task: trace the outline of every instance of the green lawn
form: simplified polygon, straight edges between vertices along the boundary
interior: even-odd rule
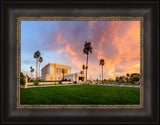
[[[22,88],[20,94],[21,92],[21,104],[43,104],[41,105],[47,104],[51,105],[58,104],[66,104],[64,105],[71,104],[75,105],[80,104],[103,104],[107,105],[114,104],[139,104],[140,96],[140,90],[139,88],[127,87],[110,86],[92,85],[69,85],[67,86],[58,86],[46,87],[28,88],[26,89]]]

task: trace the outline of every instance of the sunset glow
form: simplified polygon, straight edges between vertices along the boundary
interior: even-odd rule
[[[100,78],[101,72],[102,72],[101,67],[99,64],[99,59],[103,58],[105,62],[104,69],[104,79],[113,78],[117,76],[124,75],[127,73],[140,73],[140,21],[21,21],[21,72],[30,75],[30,66],[36,68],[36,61],[33,56],[35,51],[39,50],[43,58],[43,62],[41,64],[41,68],[50,62],[53,63],[57,63],[64,64],[68,65],[72,67],[72,73],[76,72],[80,72],[82,69],[82,65],[86,63],[86,56],[83,52],[83,49],[85,41],[90,41],[92,45],[93,49],[92,54],[89,54],[89,59],[88,78],[92,77],[95,79]]]

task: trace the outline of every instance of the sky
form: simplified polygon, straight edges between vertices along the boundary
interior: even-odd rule
[[[105,62],[103,73],[104,79],[113,78],[117,76],[126,75],[126,73],[140,73],[140,21],[21,21],[21,72],[30,76],[30,66],[32,66],[35,70],[36,66],[36,60],[33,56],[35,51],[39,50],[43,58],[43,62],[42,62],[40,67],[43,68],[46,64],[51,63],[58,63],[67,65],[72,66],[71,73],[80,72],[82,69],[82,65],[86,63],[86,55],[83,53],[83,49],[85,41],[90,41],[93,49],[91,54],[89,54],[88,73],[88,77],[95,79],[100,78],[102,73],[102,69],[99,63],[101,58],[103,58]],[[35,71],[34,74],[35,77]]]

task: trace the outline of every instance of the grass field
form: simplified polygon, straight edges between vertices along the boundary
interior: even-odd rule
[[[46,87],[28,88],[26,89],[22,88],[20,94],[21,92],[21,104],[28,104],[30,105],[35,104],[39,105],[40,104],[44,105],[45,104],[51,105],[60,104],[66,104],[64,105],[71,104],[75,105],[80,104],[99,104],[99,105],[103,104],[107,105],[114,104],[129,104],[127,105],[134,104],[139,104],[140,102],[140,90],[139,88],[127,87],[107,86],[97,85],[70,85],[66,86],[58,86]]]

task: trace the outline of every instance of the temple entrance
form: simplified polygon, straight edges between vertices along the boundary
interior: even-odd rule
[[[84,77],[79,77],[79,80],[84,81]]]

